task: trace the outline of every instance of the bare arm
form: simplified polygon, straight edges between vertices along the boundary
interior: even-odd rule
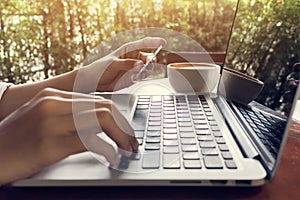
[[[112,91],[127,87],[132,84],[130,76],[137,72],[143,64],[141,60],[145,61],[146,57],[141,57],[140,50],[147,49],[156,48],[160,45],[165,45],[166,41],[161,38],[149,38],[151,37],[125,44],[121,47],[109,55],[96,61],[88,66],[51,78],[39,82],[20,85],[16,85],[9,87],[3,96],[0,102],[0,120],[18,108],[42,90],[46,88],[53,88],[66,91],[80,92],[85,93],[99,91]]]
[[[10,86],[6,91],[3,96],[0,102],[0,121],[13,111],[18,108],[26,102],[27,102],[39,92],[44,89],[49,87],[67,91],[71,91],[73,87],[74,79],[76,75],[76,71],[73,71],[68,73],[45,80],[33,83],[17,85]]]

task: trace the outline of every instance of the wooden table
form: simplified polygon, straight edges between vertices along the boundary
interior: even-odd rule
[[[218,188],[210,188],[206,187],[202,188],[190,187],[77,187],[33,188],[14,188],[9,186],[0,188],[0,200],[13,199],[62,199],[66,200],[70,199],[74,200],[79,199],[167,199],[235,199],[270,199],[275,200],[296,199],[300,199],[300,124],[293,121],[289,134],[282,158],[277,172],[272,182],[268,183],[261,187],[253,188],[226,188],[222,187]]]

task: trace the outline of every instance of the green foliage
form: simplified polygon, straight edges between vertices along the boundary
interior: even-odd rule
[[[222,52],[226,50],[230,29],[237,0],[100,0],[91,1],[87,0],[22,0],[0,0],[0,80],[16,83],[22,83],[42,79],[68,71],[80,66],[85,59],[100,42],[105,45],[99,50],[103,56],[126,42],[149,34],[140,29],[129,32],[135,28],[156,27],[177,31],[190,37],[201,45],[206,51],[217,52]],[[231,67],[258,78],[265,82],[262,98],[257,100],[276,109],[280,109],[280,100],[281,96],[278,92],[283,93],[285,89],[284,83],[291,72],[293,64],[300,61],[300,15],[300,0],[241,0],[240,9],[233,34],[227,62]],[[175,51],[201,51],[191,43],[172,37],[171,32],[150,33],[154,35],[165,36],[168,41],[167,49]],[[128,31],[128,35],[124,34],[115,41],[109,43],[110,38],[124,31]],[[272,85],[275,79],[277,84]],[[266,72],[268,77],[264,76]]]
[[[190,37],[199,43],[208,51],[225,51],[233,16],[236,0],[216,0],[212,1],[204,0],[100,0],[93,1],[85,0],[22,0],[2,0],[0,4],[0,18],[1,22],[0,33],[0,72],[1,80],[16,83],[22,83],[46,78],[69,71],[79,66],[91,51],[100,43],[119,33],[137,28],[153,27],[164,28],[177,31]],[[194,49],[193,45],[171,37],[169,33],[155,33],[161,36],[165,36],[169,43],[168,50],[199,51],[199,49]],[[140,30],[121,38],[106,49],[109,52],[125,42],[142,37],[149,34]]]

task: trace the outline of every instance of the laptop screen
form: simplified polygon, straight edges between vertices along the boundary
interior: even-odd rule
[[[256,98],[254,102],[257,105],[262,105],[264,109],[269,109],[268,112],[281,117],[285,120],[284,127],[279,134],[283,135],[287,124],[286,120],[290,116],[298,85],[300,74],[300,16],[299,11],[300,5],[299,1],[269,1],[263,0],[251,1],[241,0],[239,6],[235,21],[224,67],[232,69],[260,80],[264,83],[263,89]],[[279,146],[284,138],[282,135]]]
[[[299,1],[267,1],[263,0],[255,1],[248,1],[242,0],[240,2],[227,54],[225,66],[261,80],[265,85],[255,101],[285,116],[289,116],[292,104],[297,87],[297,81],[300,75],[300,26]]]

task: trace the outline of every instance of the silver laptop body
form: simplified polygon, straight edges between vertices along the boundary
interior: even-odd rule
[[[137,137],[141,145],[137,154],[128,159],[122,158],[121,163],[113,169],[100,162],[101,156],[88,152],[71,156],[45,169],[32,177],[12,183],[16,186],[258,186],[270,181],[274,175],[288,133],[289,125],[292,120],[292,115],[296,102],[295,97],[289,115],[285,116],[279,115],[257,107],[259,104],[255,103],[245,106],[251,108],[254,113],[269,116],[273,119],[284,122],[281,140],[276,156],[264,144],[245,118],[238,104],[227,100],[221,94],[200,96],[196,94],[175,94],[169,91],[154,94],[144,93],[132,94],[100,94],[112,99],[120,110],[128,119],[136,130]],[[173,111],[172,100],[176,114],[175,125],[171,123],[173,119],[171,115],[165,118],[164,112]],[[151,112],[150,107],[159,108],[163,111],[157,115],[158,111]],[[139,114],[146,115],[145,119],[139,118]],[[188,114],[190,118],[184,120],[184,114]],[[158,122],[157,116],[161,116],[161,123]],[[163,84],[168,84],[162,81],[158,88]],[[194,135],[190,134],[192,126]],[[177,130],[175,134],[172,132],[175,128]],[[153,90],[157,91],[154,84]],[[157,125],[161,128],[157,131]],[[156,128],[151,126],[156,124]],[[188,126],[189,122],[193,125]],[[205,121],[203,124],[203,116]]]

